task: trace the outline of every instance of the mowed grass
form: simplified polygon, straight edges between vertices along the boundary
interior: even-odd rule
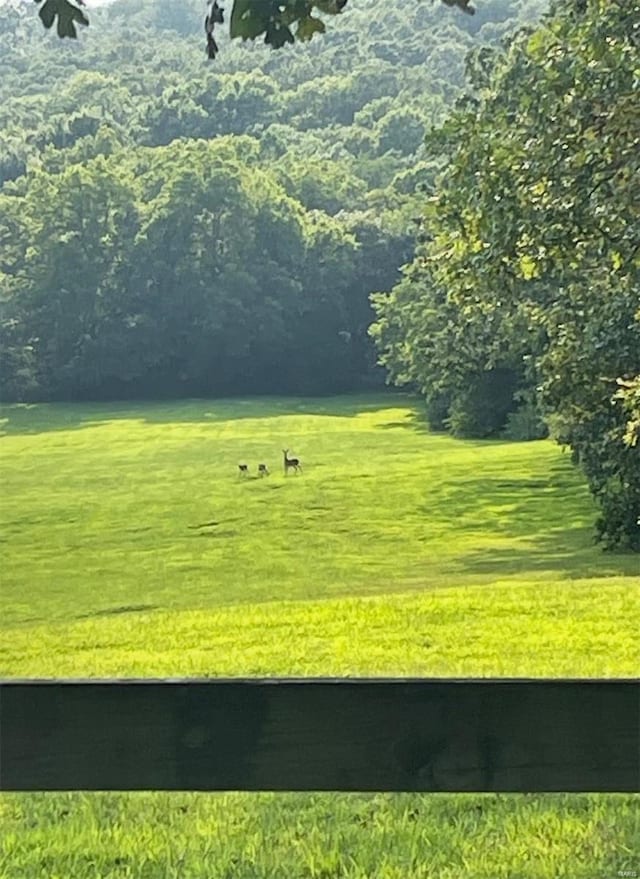
[[[168,405],[11,407],[0,413],[0,462],[2,549],[2,626],[11,628],[93,621],[108,629],[119,614],[206,609],[293,601],[395,594],[432,595],[435,589],[529,582],[532,595],[539,586],[585,580],[597,584],[638,573],[638,557],[605,555],[592,543],[594,508],[579,473],[553,443],[462,442],[424,431],[416,405],[407,399],[389,396],[301,402],[276,400],[219,403],[191,402]],[[305,473],[283,477],[281,448],[301,457]],[[263,479],[238,477],[238,462],[248,462],[254,477],[258,462],[269,464],[273,475]]]
[[[435,879],[619,879],[638,870],[638,800],[628,796],[392,795],[270,794],[125,794],[4,796],[0,799],[3,833],[0,843],[0,875],[5,879],[220,879]]]
[[[417,402],[400,394],[316,400],[261,400],[148,404],[6,407],[0,411],[1,563],[0,602],[0,677],[46,677],[295,675],[634,676],[640,666],[637,627],[640,610],[639,556],[604,554],[592,543],[594,507],[579,473],[553,443],[462,442],[426,431]],[[640,801],[629,796],[451,796],[68,794],[0,797],[0,877],[76,877],[281,877],[549,879],[599,879],[639,868]],[[302,458],[303,475],[282,474],[282,448]],[[254,478],[258,462],[271,466],[270,478]],[[239,462],[249,463],[253,478],[237,477]]]

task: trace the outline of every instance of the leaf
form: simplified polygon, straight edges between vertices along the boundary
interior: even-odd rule
[[[474,15],[476,11],[474,7],[470,5],[470,0],[443,0],[441,1],[450,7],[457,7],[465,13],[470,15]]]
[[[217,0],[210,0],[209,5],[210,7],[209,12],[205,19],[205,29],[207,45],[207,54],[210,59],[214,59],[218,53],[219,49],[214,37],[214,32],[216,24],[220,24],[224,23],[224,10],[218,4]]]
[[[527,255],[525,255],[520,258],[520,269],[524,280],[530,280],[538,275],[538,271],[536,263],[534,259]]]
[[[536,57],[542,54],[548,46],[549,40],[547,32],[541,28],[534,32],[527,42],[527,49],[528,53]]]
[[[240,37],[244,40],[254,39],[266,31],[269,24],[268,5],[262,0],[258,2],[254,0],[235,0],[232,11],[230,23],[230,38]]]
[[[343,10],[347,3],[347,0],[314,0],[314,6],[322,12],[329,14],[339,14]]]
[[[220,24],[224,23],[224,12],[223,8],[219,6],[217,0],[213,0],[210,4],[210,10],[206,20],[211,30],[215,24]]]
[[[206,36],[207,46],[207,55],[210,60],[214,60],[220,50],[212,34],[208,32]]]
[[[66,0],[45,0],[39,10],[39,15],[46,29],[51,28],[56,17],[58,18],[57,27],[58,36],[62,38],[66,37],[73,38],[77,38],[76,23],[88,27],[89,21],[87,17],[78,6]]]
[[[324,33],[326,29],[325,24],[320,20],[309,15],[307,18],[303,18],[300,22],[297,29],[296,34],[297,39],[301,41],[310,41],[315,33]]]
[[[287,43],[294,43],[294,37],[288,26],[277,23],[274,24],[270,22],[266,30],[265,43],[272,46],[274,49],[278,49]]]

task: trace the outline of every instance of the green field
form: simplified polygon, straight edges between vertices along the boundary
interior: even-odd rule
[[[315,400],[191,401],[163,404],[5,406],[0,412],[1,560],[0,677],[219,675],[632,676],[638,673],[637,620],[640,616],[639,556],[604,554],[592,542],[594,507],[578,472],[554,443],[462,442],[426,431],[417,402],[396,394]],[[0,878],[123,877],[281,877],[549,879],[609,879],[622,870],[640,870],[640,802],[637,797],[604,796],[94,795],[74,794],[0,797]],[[281,449],[301,457],[304,473],[284,478]],[[260,461],[271,466],[269,478],[255,477]],[[250,478],[238,476],[238,462],[250,464]]]

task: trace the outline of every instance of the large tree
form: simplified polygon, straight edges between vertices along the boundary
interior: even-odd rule
[[[637,444],[638,402],[637,377],[640,373],[640,104],[637,99],[640,58],[637,31],[640,13],[638,0],[587,0],[579,14],[557,7],[537,30],[521,32],[503,55],[485,50],[471,61],[476,94],[455,112],[430,145],[447,162],[436,193],[427,206],[423,234],[427,238],[405,278],[390,296],[378,298],[379,321],[375,330],[385,363],[395,379],[415,381],[427,395],[433,412],[467,433],[486,431],[487,409],[476,406],[495,378],[510,375],[515,395],[537,395],[545,409],[554,435],[573,450],[603,511],[597,531],[606,544],[640,547],[640,449]],[[499,427],[508,412],[503,410],[489,427]]]
[[[271,171],[246,164],[246,154],[260,147],[250,138],[217,138],[212,141],[181,141],[156,149],[137,148],[66,167],[56,174],[35,170],[0,197],[0,350],[0,384],[4,396],[16,399],[61,399],[199,393],[311,391],[347,389],[363,369],[344,339],[360,331],[361,316],[351,313],[355,298],[365,305],[370,288],[352,291],[356,242],[344,223],[319,212],[310,212],[286,194]]]

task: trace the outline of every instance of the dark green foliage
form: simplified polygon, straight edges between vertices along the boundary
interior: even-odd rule
[[[461,388],[455,395],[449,407],[448,415],[445,422],[452,434],[459,437],[480,438],[488,438],[498,436],[504,429],[509,415],[514,412],[515,404],[514,397],[518,383],[516,374],[512,370],[496,368],[482,373],[472,379],[465,388]]]
[[[14,289],[5,306],[9,315],[3,340],[15,363],[24,361],[17,354],[30,344],[40,397],[69,398],[228,393],[234,392],[344,389],[354,381],[352,354],[339,335],[355,331],[343,304],[355,242],[338,223],[313,217],[287,196],[268,172],[245,168],[240,158],[243,142],[177,144],[153,153],[140,149],[70,168],[55,177],[44,174],[32,175],[20,196],[4,197],[3,205],[18,227],[16,246],[5,272]],[[16,392],[17,373],[4,389],[5,396],[25,396]]]
[[[381,0],[362,0],[314,46],[273,53],[259,46],[227,45],[215,66],[204,64],[197,38],[202,12],[201,0],[118,0],[92,13],[92,28],[75,45],[30,40],[30,16],[19,6],[0,6],[0,243],[0,294],[1,394],[8,399],[104,398],[283,391],[324,393],[378,384],[382,377],[367,330],[373,316],[368,296],[375,290],[390,289],[413,254],[417,184],[434,179],[435,167],[420,160],[425,129],[443,116],[462,84],[463,58],[470,44],[466,18],[422,3],[400,11]],[[208,11],[218,41],[222,3]],[[504,0],[511,14],[517,11],[516,0]]]
[[[444,393],[439,393],[435,391],[427,394],[425,399],[426,409],[425,409],[427,421],[431,429],[435,431],[446,431],[448,428],[448,418],[452,400],[450,394]]]
[[[518,408],[508,413],[503,434],[505,438],[518,441],[527,441],[545,438],[549,435],[549,430],[541,412],[541,408],[534,391],[529,390],[520,394],[516,393],[515,398]]]
[[[57,32],[59,37],[77,38],[76,24],[87,26],[89,22],[88,18],[77,5],[66,0],[45,0],[40,4],[39,15],[46,29],[51,28],[57,16]]]

